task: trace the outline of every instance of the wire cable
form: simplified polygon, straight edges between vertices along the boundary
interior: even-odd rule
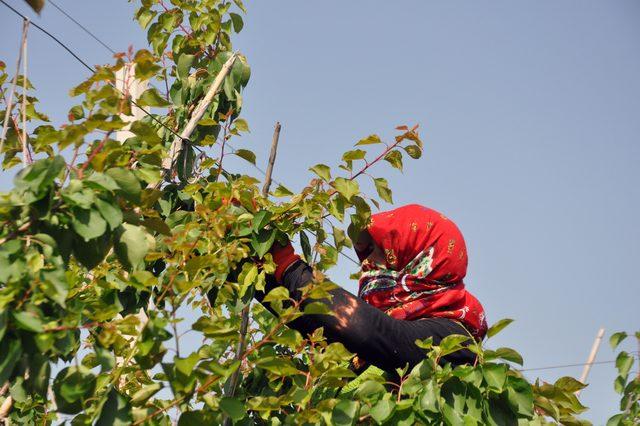
[[[73,22],[92,38],[104,47],[113,54],[115,55],[117,52],[99,38],[93,33],[64,10],[59,6],[51,0],[48,0],[48,4],[50,4],[55,7],[58,11],[64,15]]]
[[[62,47],[87,69],[93,73],[97,71],[89,65],[59,39],[42,27],[35,23],[31,22],[33,26],[41,31],[57,43]],[[176,137],[180,138],[183,141],[187,140],[184,138],[149,112],[142,107],[129,96],[129,101],[146,115],[167,130]],[[28,19],[27,17],[9,5],[4,0],[0,0],[0,2],[16,14],[24,19]],[[113,87],[119,90],[113,83],[108,83]]]
[[[41,26],[32,22],[31,24],[53,40],[64,49],[86,68],[93,73],[97,71],[89,65],[59,39]],[[175,131],[162,122],[156,117],[136,103],[134,100],[129,97],[130,102],[142,111],[142,112],[175,136],[181,139],[185,144],[194,148],[203,153],[203,150],[193,145],[189,139],[184,138]],[[73,22],[81,28],[94,39],[114,54],[116,52],[103,42],[89,30],[54,3],[49,1],[52,5]],[[12,11],[17,15],[24,19],[28,19],[27,17],[2,0],[0,2]],[[338,253],[359,267],[359,262],[339,250]],[[266,176],[266,172],[256,164],[251,165],[264,176]],[[281,186],[286,186],[275,179],[271,180]],[[227,142],[227,145],[235,150],[237,149]],[[119,90],[113,83],[108,83],[113,87]],[[334,248],[331,244],[327,243]]]

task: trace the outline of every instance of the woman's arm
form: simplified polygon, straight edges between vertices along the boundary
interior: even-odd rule
[[[292,328],[306,335],[323,326],[326,339],[331,342],[341,342],[349,350],[368,362],[386,371],[392,372],[409,364],[410,368],[425,358],[424,350],[415,345],[416,340],[432,337],[435,344],[448,335],[455,334],[467,334],[463,327],[452,320],[440,318],[430,318],[414,321],[405,321],[395,319],[339,287],[330,291],[331,299],[321,299],[335,315],[323,314],[305,315],[287,324]],[[300,289],[313,281],[312,269],[304,262],[298,258],[287,266],[277,281],[272,275],[267,281],[266,293],[280,284],[288,289],[290,296],[295,300],[300,301],[301,295]],[[445,360],[457,365],[474,362],[475,356],[469,349],[450,354]],[[307,303],[319,301],[315,299],[302,301],[301,311]],[[256,296],[260,302],[264,297],[264,292]]]

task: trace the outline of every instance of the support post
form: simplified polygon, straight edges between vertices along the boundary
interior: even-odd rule
[[[148,81],[141,81],[135,78],[135,63],[128,63],[116,72],[116,89],[122,93],[127,99],[128,95],[137,100],[148,87]],[[120,118],[125,122],[129,123],[140,120],[145,116],[145,112],[139,107],[131,105],[131,115],[120,114]],[[135,135],[128,130],[130,125],[125,128],[116,132],[116,140],[122,143],[127,139]]]
[[[220,89],[225,78],[229,73],[234,63],[238,56],[235,52],[224,64],[204,97],[198,104],[194,110],[192,115],[187,124],[179,136],[175,137],[170,148],[168,156],[163,159],[162,166],[165,176],[170,176],[172,167],[176,160],[182,149],[184,139],[189,139],[197,124],[200,120],[213,99]]]
[[[267,198],[272,180],[272,174],[277,152],[278,145],[281,127],[280,123],[276,121],[267,168],[265,175],[265,179],[262,190],[262,195]],[[240,338],[236,348],[235,359],[239,361],[246,348],[246,336],[248,331],[250,308],[250,302],[243,308],[241,316]],[[233,397],[235,393],[239,379],[240,371],[240,366],[232,375],[230,379],[228,396]],[[225,417],[223,424],[229,426],[231,423],[229,418]]]
[[[595,360],[601,342],[604,335],[605,330],[602,326],[598,332],[591,349],[587,362],[584,366],[583,371],[580,377],[580,382],[585,384],[592,365]],[[580,390],[575,392],[575,396],[579,396]]]

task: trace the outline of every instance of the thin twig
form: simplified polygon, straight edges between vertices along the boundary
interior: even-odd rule
[[[21,65],[23,48],[22,47],[25,42],[26,36],[25,27],[23,23],[23,28],[22,37],[20,45],[20,49],[19,54],[16,65],[16,71],[12,82],[12,86],[10,91],[5,114],[2,132],[0,139],[0,153],[2,153],[7,132],[8,128],[9,118],[11,115],[11,111],[13,104],[13,98],[17,84],[17,80]],[[27,19],[25,16],[25,22]]]

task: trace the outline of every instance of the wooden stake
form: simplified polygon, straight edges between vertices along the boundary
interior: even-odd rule
[[[12,108],[13,104],[13,98],[17,84],[17,80],[20,70],[21,62],[22,58],[23,46],[26,40],[25,26],[23,23],[23,29],[18,60],[17,58],[16,71],[12,83],[11,91],[9,93],[9,97],[7,101],[6,108],[6,112],[3,125],[2,132],[0,139],[0,154],[3,150],[4,144],[6,136],[8,129],[9,120],[11,116],[10,112]]]
[[[181,151],[184,139],[189,139],[197,124],[200,120],[213,99],[220,89],[225,78],[229,73],[234,63],[238,56],[235,52],[225,63],[208,90],[204,98],[200,101],[195,109],[189,121],[183,130],[179,137],[176,136],[170,148],[168,156],[163,160],[162,165],[165,176],[170,176],[172,167]]]
[[[605,330],[602,326],[598,332],[591,349],[587,362],[584,366],[582,374],[579,381],[582,383],[586,383],[586,381],[592,365],[595,360],[601,342],[604,335]],[[575,392],[575,396],[579,396],[580,390]]]
[[[273,167],[276,159],[277,149],[281,127],[280,123],[276,121],[272,142],[268,165],[265,176],[265,181],[262,190],[262,194],[264,197],[268,197],[269,189],[271,184],[272,178]]]
[[[265,181],[262,190],[262,195],[267,198],[272,179],[272,174],[276,156],[281,126],[279,122],[276,122],[273,136],[268,164],[265,176]],[[250,307],[250,302],[242,309],[242,315],[240,331],[240,338],[236,348],[235,360],[240,360],[240,358],[246,349],[246,336],[248,331]],[[235,393],[239,379],[240,371],[240,367],[234,371],[230,379],[228,396],[233,397]],[[231,425],[231,420],[226,416],[223,423],[226,426]]]

